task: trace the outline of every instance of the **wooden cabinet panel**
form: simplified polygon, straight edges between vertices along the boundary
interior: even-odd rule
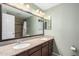
[[[48,56],[48,45],[44,46],[46,47],[42,47],[42,56]]]
[[[33,48],[29,50],[28,51],[28,55],[30,55],[35,52],[41,49],[41,46],[38,46]]]
[[[47,44],[48,46],[48,42],[46,42],[42,44],[42,47],[46,46]]]
[[[37,51],[30,55],[31,56],[41,56],[41,49]]]
[[[49,47],[49,56],[51,56],[53,51],[52,47]]]
[[[49,41],[49,56],[51,56],[53,51],[53,39]]]

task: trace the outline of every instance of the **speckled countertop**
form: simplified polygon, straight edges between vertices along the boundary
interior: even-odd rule
[[[0,42],[0,44],[6,43],[6,44],[2,45],[2,46],[0,46],[0,56],[12,56],[12,55],[15,55],[20,53],[29,49],[30,49],[47,41],[53,39],[53,37],[50,36],[39,36],[40,37],[22,38],[22,39],[20,39],[21,41],[24,41],[25,44],[27,44],[27,43],[32,44],[29,46],[25,48],[21,48],[21,49],[15,49],[13,48],[15,46],[15,43],[17,40],[14,40],[13,41],[11,40],[11,41],[7,41],[7,42]],[[41,39],[44,39],[44,40],[41,40]],[[7,43],[7,42],[9,42]],[[8,44],[8,43],[10,43]],[[19,39],[18,39],[19,40]],[[46,40],[45,39],[46,39]]]

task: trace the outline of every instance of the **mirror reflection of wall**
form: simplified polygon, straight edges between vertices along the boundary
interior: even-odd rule
[[[10,39],[15,38],[19,38],[27,36],[38,35],[43,34],[43,19],[34,15],[30,14],[20,10],[4,4],[2,4],[2,40]]]
[[[29,35],[33,35],[42,34],[43,32],[43,22],[40,22],[39,20],[43,21],[42,20],[42,19],[38,17],[34,16],[30,16],[32,17],[28,17],[27,20],[27,32]]]
[[[50,22],[52,22],[50,18],[50,20],[46,19],[44,22],[44,29],[47,30],[51,30],[52,26],[51,25],[52,23]]]

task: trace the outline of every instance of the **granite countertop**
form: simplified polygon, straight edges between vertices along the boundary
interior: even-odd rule
[[[10,56],[15,55],[27,50],[32,48],[45,42],[54,38],[50,36],[41,36],[39,37],[35,37],[29,38],[31,40],[26,40],[27,38],[24,38],[20,39],[23,40],[26,45],[27,43],[31,44],[31,45],[25,48],[17,49],[12,48],[15,46],[15,43],[11,43],[6,45],[0,46],[0,56]],[[42,39],[47,39],[45,40],[40,40]],[[16,40],[15,39],[15,41],[16,41]]]

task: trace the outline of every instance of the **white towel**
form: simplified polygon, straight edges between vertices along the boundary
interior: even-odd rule
[[[23,28],[23,36],[26,36],[27,32],[27,23],[28,22],[24,21]]]

